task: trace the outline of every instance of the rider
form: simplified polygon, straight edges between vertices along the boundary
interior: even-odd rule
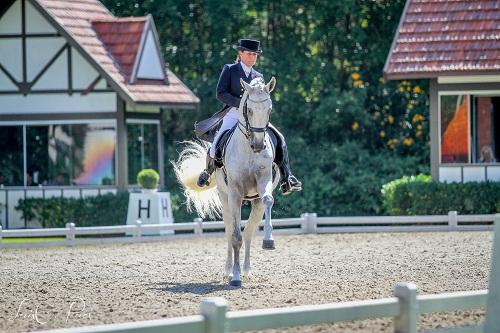
[[[238,57],[234,64],[226,64],[224,66],[217,85],[216,95],[217,99],[225,104],[224,108],[208,119],[196,124],[196,130],[199,137],[210,138],[210,134],[207,134],[215,128],[222,118],[222,124],[215,137],[209,151],[207,158],[207,168],[199,175],[198,184],[200,187],[209,185],[209,180],[210,176],[215,170],[215,166],[214,161],[217,143],[223,133],[237,124],[239,116],[238,110],[243,92],[243,88],[240,83],[240,77],[249,84],[253,78],[264,76],[253,68],[261,51],[259,41],[248,39],[241,39],[237,47]],[[295,191],[301,191],[302,185],[300,181],[291,173],[287,147],[283,135],[273,126],[269,123],[269,128],[274,134],[277,140],[277,145],[275,161],[279,167],[281,176],[280,183],[280,189],[285,196]]]

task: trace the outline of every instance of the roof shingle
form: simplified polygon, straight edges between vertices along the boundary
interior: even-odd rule
[[[467,73],[488,73],[500,71],[500,2],[496,0],[409,0],[402,15],[401,22],[386,63],[384,73],[387,79],[432,78],[442,75],[463,75]]]
[[[199,103],[199,100],[190,89],[183,84],[170,70],[166,70],[167,82],[155,80],[142,80],[131,85],[129,81],[142,34],[142,29],[148,17],[116,18],[97,0],[35,0],[44,11],[59,24],[62,29],[80,46],[95,63],[119,88],[120,92],[126,95],[127,99],[137,103],[194,105]]]

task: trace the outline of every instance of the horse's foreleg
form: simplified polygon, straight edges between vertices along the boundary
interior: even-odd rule
[[[242,201],[240,197],[234,194],[228,196],[229,210],[230,217],[232,225],[232,237],[233,259],[234,257],[233,266],[233,274],[232,279],[230,283],[233,286],[241,286],[241,272],[239,256],[242,244],[241,225],[241,207]]]
[[[223,206],[223,219],[225,226],[225,234],[227,241],[228,246],[227,249],[227,255],[224,272],[224,276],[227,277],[232,278],[233,258],[232,236],[233,230],[233,225],[231,222],[231,216],[229,212],[228,201],[227,194],[220,192],[219,191],[219,195]]]
[[[264,234],[264,236],[262,247],[264,249],[275,249],[274,240],[272,234],[273,226],[272,228],[271,215],[272,207],[274,203],[274,199],[272,195],[272,181],[270,180],[259,186],[259,193],[262,199],[263,204],[265,208]]]
[[[251,276],[250,250],[251,245],[251,241],[256,227],[262,219],[264,212],[264,206],[261,200],[257,199],[252,202],[252,209],[249,217],[247,226],[245,228],[244,232],[245,252],[245,256],[243,270],[244,274],[249,277]]]

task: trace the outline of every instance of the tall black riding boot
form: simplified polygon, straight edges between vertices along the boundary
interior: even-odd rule
[[[209,152],[207,152],[206,169],[200,174],[198,179],[197,184],[200,187],[209,186],[210,184],[209,180],[211,175],[215,170],[215,163],[214,159],[210,156]]]
[[[280,189],[283,195],[287,195],[293,192],[297,192],[302,190],[302,184],[291,172],[287,146],[284,137],[275,127],[270,124],[269,128],[275,136],[277,142],[276,149],[275,162],[278,166],[280,171]]]

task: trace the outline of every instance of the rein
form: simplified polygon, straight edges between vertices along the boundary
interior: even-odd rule
[[[249,139],[251,134],[254,133],[265,133],[268,129],[271,117],[271,113],[269,112],[268,116],[268,120],[265,127],[255,127],[251,126],[251,125],[248,118],[248,114],[247,103],[249,100],[254,103],[262,103],[267,101],[271,98],[266,99],[262,101],[257,101],[250,99],[250,96],[248,96],[244,104],[243,109],[243,115],[245,120],[245,124],[238,120],[238,127],[243,134],[244,134],[247,139]],[[244,127],[245,131],[244,132],[240,125]]]

